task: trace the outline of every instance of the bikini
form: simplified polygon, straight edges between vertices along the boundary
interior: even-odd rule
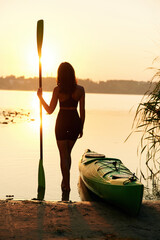
[[[74,100],[71,94],[68,99],[64,101],[59,101],[60,103],[60,110],[57,117],[55,128],[56,139],[59,140],[71,140],[75,141],[78,137],[81,131],[81,121],[79,116],[77,110],[78,101]]]

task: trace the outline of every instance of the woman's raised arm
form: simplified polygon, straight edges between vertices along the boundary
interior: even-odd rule
[[[38,96],[45,110],[46,110],[48,114],[52,114],[55,109],[57,105],[58,99],[58,93],[57,88],[54,88],[51,100],[49,105],[46,103],[42,96],[42,88],[39,88],[37,92],[37,96]]]

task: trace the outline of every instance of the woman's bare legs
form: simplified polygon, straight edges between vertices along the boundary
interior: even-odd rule
[[[71,152],[74,145],[76,141],[68,140],[57,140],[57,143],[60,155],[60,163],[62,175],[62,181],[61,185],[62,191],[62,200],[69,200],[70,184],[70,177],[71,159]]]

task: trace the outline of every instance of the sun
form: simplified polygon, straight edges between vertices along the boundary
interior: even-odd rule
[[[58,58],[55,50],[53,55],[53,50],[48,47],[45,45],[43,46],[42,47],[42,55],[41,59],[42,67],[42,73],[43,77],[51,76],[55,76],[56,74],[56,67],[58,63]],[[30,50],[28,53],[28,59],[29,71],[33,74],[31,75],[37,76],[39,72],[38,70],[39,64],[39,59],[37,49],[36,47],[31,49]]]
[[[51,51],[49,51],[49,50],[45,45],[42,49],[42,56],[41,60],[43,68],[44,75],[46,72],[47,76],[48,74],[53,72],[53,70],[55,63],[56,59],[55,58],[51,53]]]

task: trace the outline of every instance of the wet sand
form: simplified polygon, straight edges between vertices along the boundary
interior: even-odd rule
[[[152,240],[150,239],[159,240],[160,238],[160,201],[143,201],[142,207],[138,216],[134,217],[129,216],[118,209],[103,202],[91,202],[87,201],[77,202],[54,202],[42,201],[44,202],[34,201],[0,200],[0,239],[5,240],[14,239],[18,240],[23,239],[34,240],[69,239],[75,240],[78,239],[93,239],[116,240]]]

